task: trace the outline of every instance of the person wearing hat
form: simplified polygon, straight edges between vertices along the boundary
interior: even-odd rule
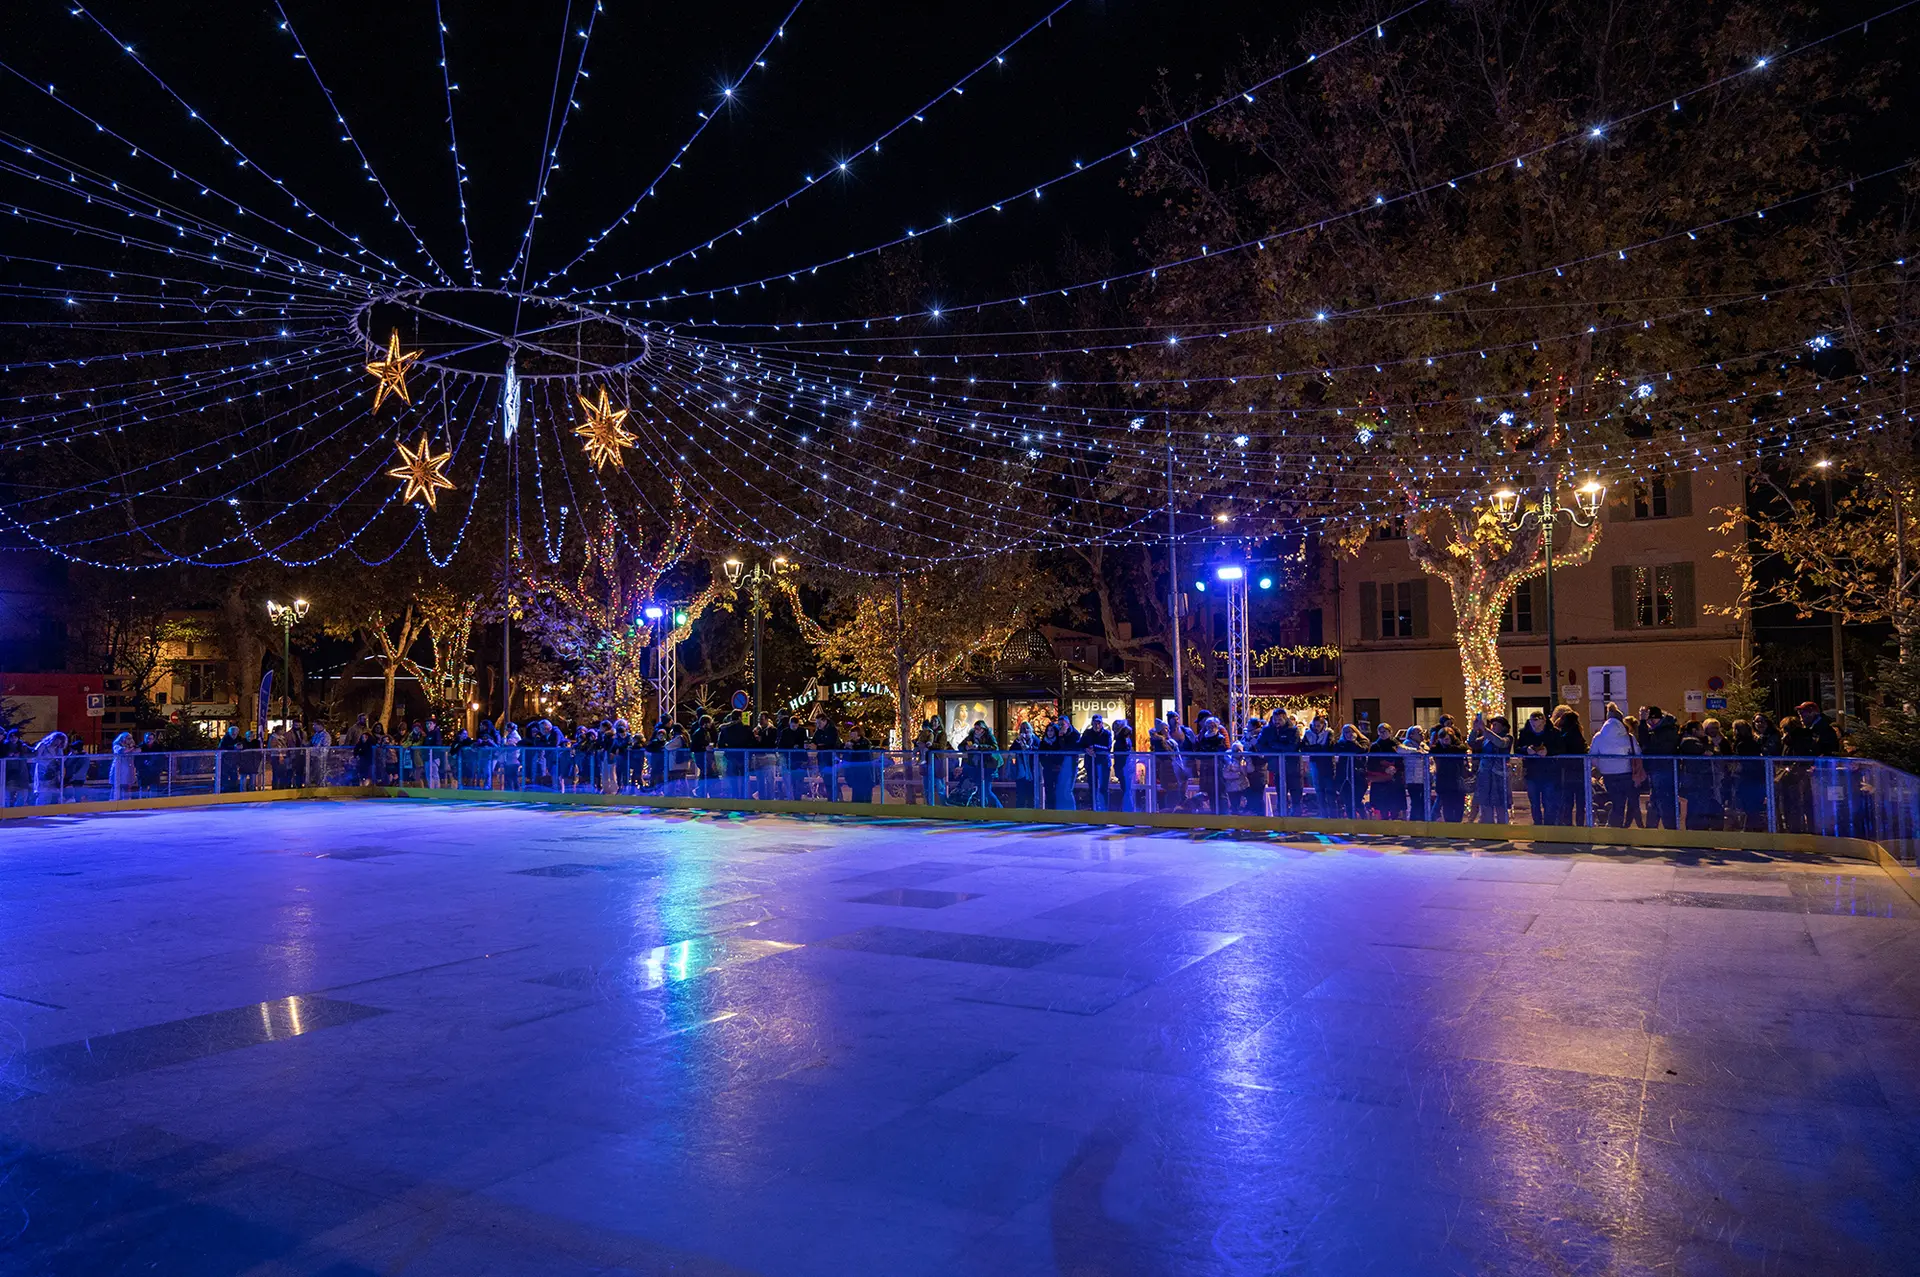
[[[1798,723],[1785,729],[1785,755],[1791,757],[1832,757],[1842,753],[1838,732],[1817,703],[1809,700],[1801,702],[1796,708]]]

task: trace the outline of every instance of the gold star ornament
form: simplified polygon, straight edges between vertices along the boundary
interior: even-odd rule
[[[632,446],[637,438],[622,426],[629,410],[611,408],[607,389],[602,386],[597,405],[583,396],[576,396],[587,415],[587,422],[573,432],[585,439],[585,451],[597,470],[609,464],[619,467],[624,465],[622,450]]]
[[[433,453],[428,436],[423,431],[417,448],[410,450],[402,442],[398,446],[402,464],[387,472],[389,476],[405,481],[404,501],[410,502],[417,496],[424,497],[429,509],[436,509],[436,490],[452,490],[456,486],[443,474],[443,469],[451,458],[451,451],[439,454]]]
[[[422,356],[420,351],[402,353],[399,348],[400,340],[398,329],[393,329],[385,359],[368,363],[365,370],[377,379],[375,404],[373,410],[377,413],[389,392],[410,405],[410,397],[405,380],[407,372],[413,362]]]

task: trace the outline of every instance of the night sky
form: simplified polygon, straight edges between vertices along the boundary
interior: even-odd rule
[[[588,53],[537,229],[529,283],[565,264],[663,172],[656,197],[567,279],[584,285],[699,245],[848,157],[1055,10],[1058,2],[754,3],[661,6],[444,1],[456,127],[477,261],[489,285],[508,270],[527,224],[552,100],[565,95],[583,44]],[[1180,96],[1214,88],[1243,47],[1262,48],[1290,33],[1296,7],[1236,0],[1203,7],[1122,0],[1076,0],[968,85],[826,184],[670,275],[672,288],[710,286],[806,266],[1023,190],[1125,142],[1162,78]],[[408,235],[391,220],[273,4],[219,0],[183,6],[104,0],[89,11],[235,144],[337,224],[404,267],[425,269]],[[463,247],[432,3],[286,2],[285,14],[380,179],[441,262],[458,277]],[[281,222],[299,222],[282,193],[240,165],[95,25],[54,0],[22,0],[4,63],[181,167],[216,176],[225,191]],[[1123,166],[1110,164],[995,216],[918,242],[954,300],[999,295],[1021,265],[1051,266],[1068,236],[1124,256],[1148,209],[1121,188]],[[156,172],[14,78],[5,90],[11,126],[20,136],[152,189]],[[723,313],[742,320],[836,314],[869,259]],[[717,117],[674,169],[673,155],[715,107]],[[772,36],[762,69],[748,63]]]

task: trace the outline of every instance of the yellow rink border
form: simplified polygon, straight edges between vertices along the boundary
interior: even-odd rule
[[[1450,839],[1490,843],[1522,842],[1667,850],[1746,850],[1786,856],[1830,856],[1878,864],[1916,903],[1920,903],[1920,877],[1878,842],[1858,838],[1779,833],[1365,820],[1338,821],[1313,818],[1190,813],[1100,812],[841,802],[433,788],[364,786],[190,795],[0,808],[0,819],[61,816],[280,801],[400,798],[441,802],[496,802],[697,812],[834,816],[977,823],[1200,830]]]

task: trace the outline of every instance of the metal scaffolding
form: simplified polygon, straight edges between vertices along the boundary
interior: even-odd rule
[[[1227,632],[1228,722],[1232,740],[1242,740],[1252,711],[1251,696],[1248,582],[1243,570],[1235,569],[1235,575],[1227,578],[1224,573],[1216,574],[1227,588]]]

